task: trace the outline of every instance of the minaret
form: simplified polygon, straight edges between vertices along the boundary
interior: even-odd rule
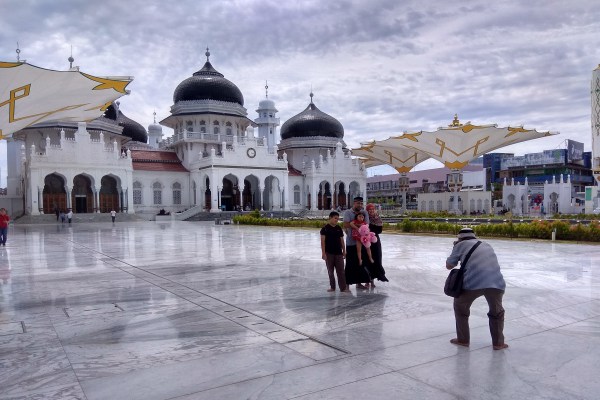
[[[274,151],[274,147],[278,140],[276,129],[279,125],[280,121],[276,114],[279,111],[275,108],[275,104],[272,100],[268,99],[268,85],[265,81],[265,86],[266,96],[264,100],[260,101],[258,109],[256,111],[258,114],[258,118],[254,120],[258,126],[258,137],[263,138],[266,142],[267,147],[270,152]]]
[[[79,71],[79,67],[77,66],[74,67],[73,64],[74,60],[75,61],[73,57],[72,46],[71,47],[71,54],[68,59],[69,63],[69,71]]]
[[[148,144],[152,147],[157,149],[159,148],[159,144],[162,140],[162,126],[156,123],[156,114],[155,110],[153,114],[154,116],[154,122],[148,126]]]
[[[600,184],[600,64],[593,72],[591,86],[591,122],[592,144],[592,168],[594,177],[598,184]],[[600,198],[600,193],[598,195]]]

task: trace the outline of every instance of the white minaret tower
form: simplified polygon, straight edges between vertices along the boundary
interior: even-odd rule
[[[274,152],[274,145],[278,142],[276,128],[280,125],[280,121],[276,114],[279,111],[275,108],[275,104],[272,100],[268,99],[268,84],[265,82],[266,98],[259,103],[259,107],[256,111],[258,114],[258,118],[254,120],[258,126],[258,137],[265,139],[269,152]]]
[[[162,126],[156,123],[156,114],[155,110],[153,114],[154,116],[154,122],[148,126],[148,144],[157,150],[159,148],[159,144],[162,140]]]

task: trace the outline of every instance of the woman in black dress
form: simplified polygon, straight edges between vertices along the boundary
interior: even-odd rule
[[[371,287],[375,287],[374,280],[375,279],[386,282],[388,281],[385,275],[385,271],[382,265],[382,248],[379,234],[382,232],[383,227],[383,223],[378,213],[375,205],[370,203],[365,207],[369,215],[369,230],[375,234],[377,238],[377,242],[371,244],[371,252],[375,263],[367,263],[366,266],[369,272],[371,279],[370,283]]]

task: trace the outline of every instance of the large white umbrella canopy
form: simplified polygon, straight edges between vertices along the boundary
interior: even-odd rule
[[[456,116],[453,122],[449,127],[442,127],[433,132],[422,131],[413,133],[405,133],[399,136],[393,136],[385,141],[389,149],[401,148],[424,152],[433,158],[441,162],[450,169],[461,169],[474,159],[482,155],[506,146],[525,141],[553,135],[558,133],[542,132],[532,129],[526,129],[521,126],[500,128],[495,124],[486,125],[460,124]]]
[[[77,70],[61,71],[50,70],[19,62],[0,62],[0,139],[11,136],[15,132],[34,124],[47,121],[90,121],[101,116],[110,103],[127,93],[126,87],[134,79],[130,77],[99,77],[83,73]]]
[[[382,141],[374,141],[362,143],[360,148],[350,150],[352,154],[359,157],[367,167],[382,165],[389,165],[396,169],[399,173],[407,173],[415,166],[423,161],[430,158],[428,154],[412,149],[388,146],[386,142],[391,139],[387,139]]]

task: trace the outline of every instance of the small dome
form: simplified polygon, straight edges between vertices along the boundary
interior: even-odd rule
[[[146,131],[142,125],[125,116],[119,109],[117,112],[117,108],[113,102],[107,109],[104,114],[104,117],[116,121],[118,125],[123,127],[122,135],[130,138],[135,141],[146,143],[147,141],[147,135]]]
[[[339,121],[331,116],[319,110],[312,101],[307,108],[302,112],[291,118],[282,125],[281,132],[281,139],[297,138],[317,136],[329,137],[342,139],[344,135],[344,131],[343,127]]]
[[[215,70],[208,59],[202,69],[194,73],[192,77],[186,79],[179,84],[174,92],[173,98],[174,104],[179,101],[196,100],[215,100],[229,102],[244,105],[244,99],[242,94],[238,87],[224,77],[224,75]]]
[[[259,102],[259,109],[263,109],[268,110],[275,109],[275,102],[269,99],[263,99],[263,100]]]
[[[162,134],[162,126],[158,124],[154,123],[148,126],[148,133],[157,133]]]

